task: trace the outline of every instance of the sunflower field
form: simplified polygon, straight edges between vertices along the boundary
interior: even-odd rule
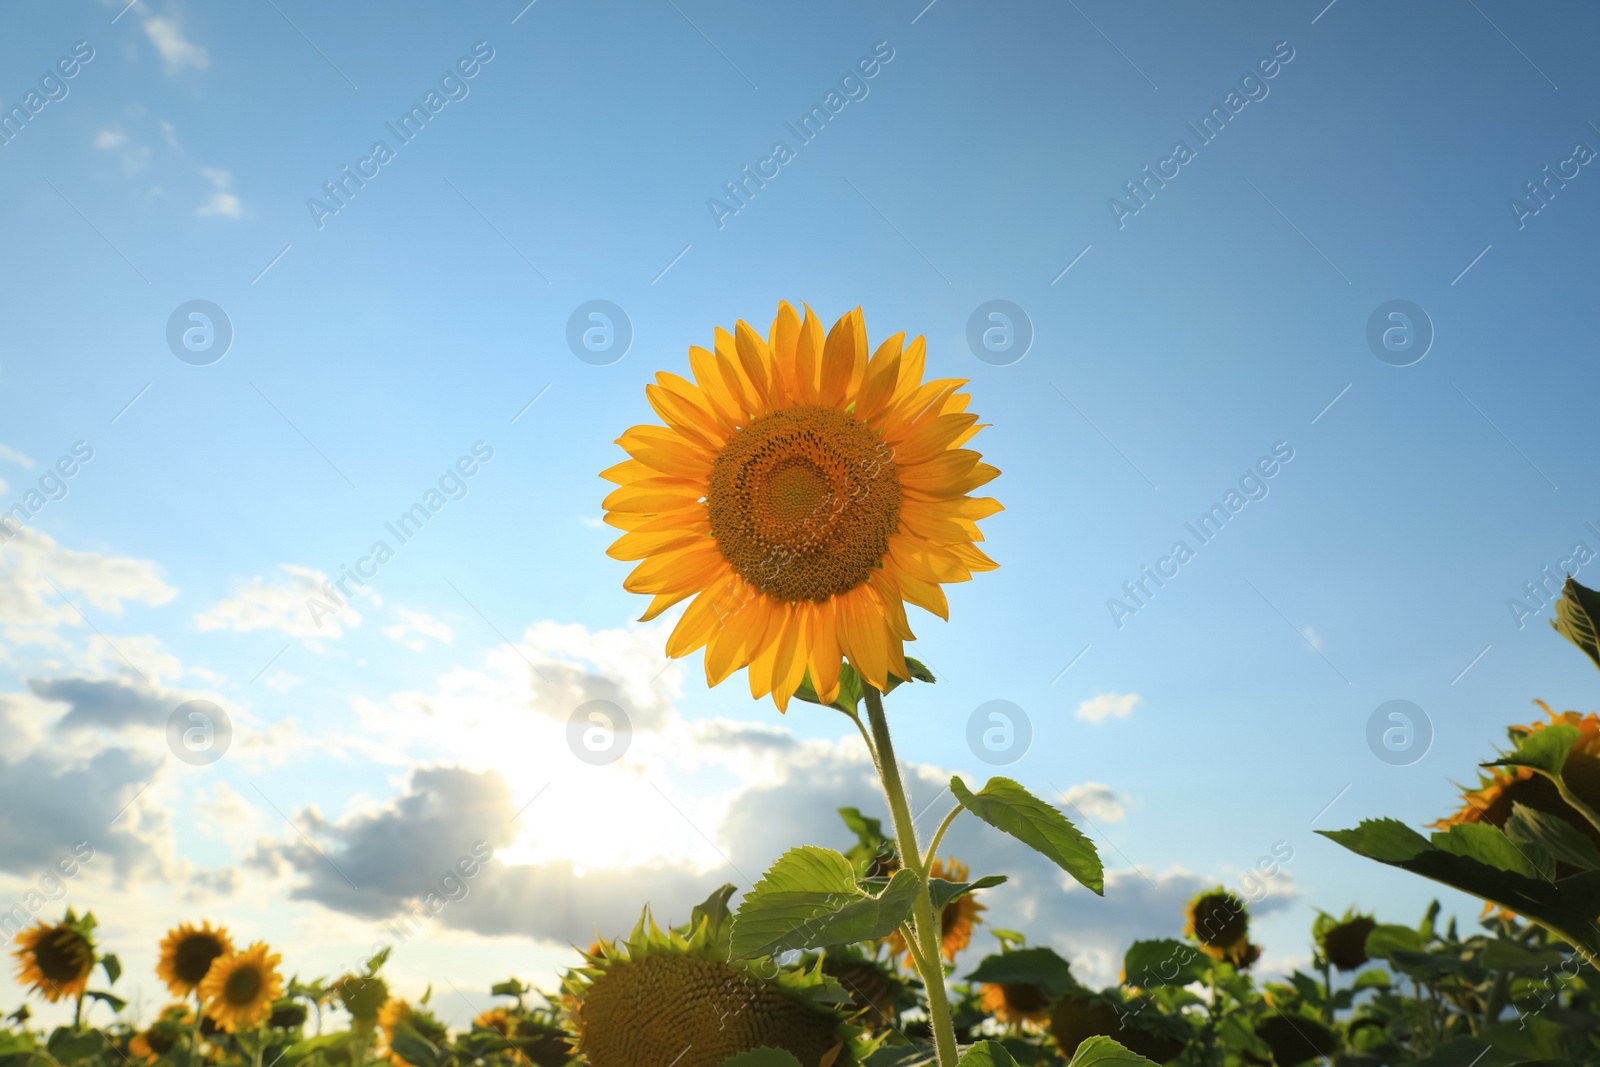
[[[879,775],[890,823],[841,807],[854,848],[793,847],[744,893],[726,884],[674,924],[659,922],[644,900],[638,925],[595,940],[555,987],[538,990],[514,976],[492,987],[499,1004],[453,1033],[430,1008],[433,987],[413,1002],[394,995],[384,977],[387,949],[356,973],[304,976],[270,944],[189,917],[162,940],[156,974],[173,999],[152,1018],[134,1019],[115,990],[123,968],[89,913],[36,923],[16,936],[17,979],[39,1000],[71,1006],[72,1022],[41,1032],[24,1002],[0,1030],[0,1067],[512,1067],[860,1067],[1055,1065],[1078,1067],[1290,1067],[1315,1061],[1350,1067],[1600,1064],[1600,1004],[1594,993],[1600,933],[1600,716],[1567,711],[1508,731],[1510,746],[1428,837],[1393,819],[1324,834],[1357,855],[1412,872],[1486,901],[1478,930],[1441,922],[1437,901],[1416,924],[1356,909],[1319,915],[1308,935],[1312,966],[1271,980],[1259,977],[1248,903],[1219,885],[1188,902],[1182,936],[1128,944],[1118,983],[1090,989],[1054,949],[984,922],[983,892],[1007,881],[940,852],[947,829],[966,813],[1041,855],[1096,895],[1107,891],[1097,847],[1056,807],[999,775],[975,790],[958,776],[948,782],[956,803],[926,842],[918,840],[884,702],[902,684],[932,685],[934,674],[906,652],[908,603],[947,617],[943,586],[994,568],[977,523],[1001,510],[997,500],[969,495],[1000,473],[965,446],[981,429],[958,379],[924,380],[925,342],[897,334],[871,349],[859,308],[825,331],[813,313],[782,304],[765,338],[744,321],[689,354],[694,381],[663,371],[646,394],[663,424],[632,427],[617,441],[630,457],[607,470],[606,522],[622,532],[609,554],[637,565],[625,588],[651,596],[645,619],[690,600],[666,645],[672,658],[703,650],[708,685],[745,670],[751,696],[784,710],[795,699],[839,711],[855,725]],[[1600,666],[1600,596],[1568,579],[1552,625]],[[982,937],[995,943],[974,967],[956,968],[955,958]]]

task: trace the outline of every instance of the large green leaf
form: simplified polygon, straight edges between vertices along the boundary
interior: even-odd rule
[[[1172,939],[1138,940],[1132,944],[1125,955],[1124,968],[1124,980],[1127,985],[1148,989],[1171,985],[1180,987],[1201,980],[1215,962],[1202,955],[1192,944]]]
[[[973,891],[995,887],[1008,881],[1008,876],[1000,875],[988,875],[970,882],[962,882],[936,878],[929,880],[930,897],[933,911],[940,914],[948,904]],[[881,877],[861,878],[861,884],[875,891],[885,888],[891,879]]]
[[[402,1023],[396,1027],[390,1042],[392,1050],[407,1062],[417,1067],[441,1067],[442,1059],[439,1048],[409,1025]]]
[[[1508,837],[1521,844],[1537,845],[1557,861],[1580,870],[1600,870],[1600,851],[1591,839],[1560,817],[1515,802],[1505,828]]]
[[[1040,946],[1029,948],[1020,948],[986,957],[968,977],[967,981],[997,984],[1022,984],[1035,986],[1046,991],[1052,998],[1077,990],[1078,984],[1072,976],[1068,962],[1052,949]]]
[[[857,714],[860,702],[864,697],[863,681],[847,661],[841,664],[839,693],[834,701],[827,705],[852,715]],[[912,680],[932,684],[937,679],[925,665],[908,656],[906,662]],[[811,703],[822,704],[807,671],[794,695],[798,698]],[[888,687],[884,694],[891,692],[906,680],[889,673],[887,677]]]
[[[958,1062],[958,1067],[1018,1067],[1017,1062],[1005,1048],[996,1041],[984,1040],[969,1047]]]
[[[742,898],[732,926],[730,952],[733,959],[747,959],[773,955],[793,949],[819,948],[885,937],[907,918],[920,887],[916,875],[908,870],[897,871],[879,893],[870,892],[857,880],[850,861],[836,851],[803,845],[786,852]]]
[[[719,1067],[803,1067],[792,1053],[782,1049],[762,1047],[744,1052],[722,1061]]]
[[[1446,852],[1476,860],[1503,871],[1519,874],[1529,878],[1547,878],[1550,872],[1531,858],[1528,852],[1510,840],[1501,829],[1487,823],[1462,823],[1431,835],[1431,844]]]
[[[101,958],[100,962],[106,974],[109,984],[115,984],[123,973],[119,958],[115,954],[107,953]]]
[[[1129,1050],[1108,1036],[1093,1036],[1081,1042],[1071,1060],[1069,1067],[1155,1067],[1154,1062]]]
[[[953,776],[949,786],[959,803],[984,821],[1024,842],[1069,873],[1084,886],[1103,896],[1103,867],[1094,845],[1055,807],[1037,798],[1012,779],[996,776],[975,794],[958,778]]]
[[[1317,832],[1357,853],[1393,865],[1505,907],[1591,953],[1600,948],[1600,938],[1590,920],[1600,912],[1600,871],[1587,871],[1555,881],[1526,876],[1465,853],[1480,843],[1468,837],[1441,836],[1462,852],[1440,848],[1392,819],[1363,821],[1356,829]]]
[[[1555,616],[1550,622],[1551,626],[1589,656],[1596,666],[1600,668],[1600,593],[1585,587],[1568,577],[1563,586],[1562,595],[1556,605]]]

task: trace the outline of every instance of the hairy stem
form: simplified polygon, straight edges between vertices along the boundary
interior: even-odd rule
[[[913,919],[919,951],[913,955],[927,995],[930,1026],[934,1038],[939,1067],[957,1067],[957,1050],[947,997],[940,945],[938,920],[933,911],[928,880],[929,866],[923,860],[917,844],[911,812],[893,747],[881,694],[869,684],[863,684],[871,731],[873,756],[891,813],[902,863],[919,877],[920,889],[913,906]]]

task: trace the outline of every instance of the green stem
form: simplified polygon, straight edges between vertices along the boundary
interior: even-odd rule
[[[959,803],[942,821],[935,833],[923,857],[923,863],[924,867],[931,870],[931,866],[943,837],[955,820],[964,809]]]
[[[892,817],[902,861],[919,878],[920,888],[913,906],[913,921],[920,950],[916,959],[927,997],[930,1027],[934,1038],[939,1067],[957,1067],[957,1050],[947,997],[939,940],[938,920],[933,911],[928,880],[928,865],[924,863],[917,845],[913,820],[894,751],[880,691],[864,682],[863,687],[872,737],[872,751]]]
[[[75,1001],[73,1021],[73,1026],[74,1032],[80,1028],[84,996],[80,994],[76,997]]]
[[[1324,1018],[1326,1022],[1332,1023],[1334,1019],[1333,991],[1331,979],[1331,966],[1329,960],[1323,959],[1321,969],[1324,981],[1325,1002],[1324,1007]]]
[[[202,1002],[197,988],[194,993],[196,1003],[191,1028],[189,1054],[190,1067],[196,1067],[200,1059],[199,1049],[200,1031],[202,1020]]]

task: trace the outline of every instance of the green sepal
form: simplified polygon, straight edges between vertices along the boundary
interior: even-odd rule
[[[848,661],[841,663],[839,679],[839,693],[836,699],[827,705],[851,715],[858,715],[859,705],[864,696],[864,682]],[[932,672],[918,660],[906,656],[906,662],[911,679],[902,679],[891,673],[887,675],[887,688],[883,691],[886,695],[908,680],[933,684],[936,680]],[[795,693],[796,698],[819,705],[825,703],[819,699],[808,670]]]

